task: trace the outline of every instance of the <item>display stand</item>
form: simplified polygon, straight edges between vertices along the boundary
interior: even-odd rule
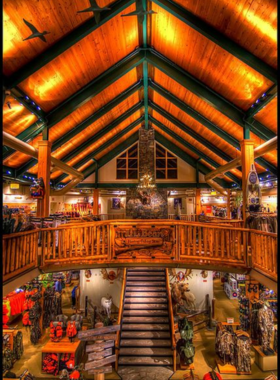
[[[68,337],[63,337],[59,342],[55,342],[49,341],[42,349],[42,364],[44,358],[46,354],[57,354],[58,356],[58,364],[60,361],[60,356],[63,354],[74,354],[74,364],[75,366],[79,364],[83,353],[84,345],[79,341],[70,342]],[[42,371],[44,373],[43,368]]]
[[[262,371],[268,371],[277,370],[277,354],[271,355],[268,356],[264,354],[261,348],[261,346],[253,346],[253,348],[255,352],[255,362]]]
[[[223,364],[221,360],[217,355],[216,357],[216,363],[220,374],[234,374],[245,375],[249,375],[252,373],[250,372],[238,372],[236,367],[230,364]],[[223,322],[219,322],[221,325],[226,326],[232,326],[234,329],[235,331],[240,325],[240,323],[238,322],[231,323]]]
[[[184,364],[184,359],[180,357],[180,369],[183,370],[193,370],[195,369],[194,364],[195,363],[192,363],[188,365]]]
[[[16,335],[18,331],[19,330],[11,329],[4,329],[3,328],[2,333],[3,336],[7,334],[9,335],[9,342],[10,348],[13,352],[14,342],[14,338]]]

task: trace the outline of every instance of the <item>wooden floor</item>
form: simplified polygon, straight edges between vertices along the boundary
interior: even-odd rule
[[[137,366],[141,365],[158,366],[168,366],[172,365],[173,361],[170,336],[170,328],[168,310],[168,302],[166,290],[166,279],[164,269],[144,268],[131,268],[127,270],[127,276],[121,332],[119,363],[120,366]]]

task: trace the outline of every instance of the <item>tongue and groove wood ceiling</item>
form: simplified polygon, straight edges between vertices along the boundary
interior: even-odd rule
[[[98,6],[111,8],[100,13],[100,20],[97,25],[93,13],[76,13],[90,6],[89,0],[8,0],[4,2],[3,19],[4,26],[3,69],[5,88],[11,91],[11,95],[7,95],[3,107],[3,130],[36,147],[42,138],[48,138],[52,143],[52,154],[83,172],[88,177],[95,169],[95,159],[102,164],[137,140],[137,132],[141,125],[154,127],[160,143],[173,152],[179,148],[192,163],[200,159],[200,167],[204,167],[206,172],[230,161],[240,155],[240,141],[246,136],[251,138],[257,146],[277,135],[277,0],[271,0],[175,0],[137,0],[138,6],[156,13],[145,16],[143,24],[139,23],[137,16],[121,17],[136,10],[136,2],[129,0],[97,0]],[[26,155],[4,146],[2,163],[19,177],[37,174],[37,162]],[[256,170],[260,173],[266,171],[276,174],[277,154],[273,151],[256,160]],[[43,42],[39,37],[23,41],[31,32],[22,19],[34,25],[40,32],[48,31]],[[222,176],[228,183],[239,182],[241,178],[241,170],[235,169]],[[56,170],[50,175],[55,184],[69,182],[69,177]]]

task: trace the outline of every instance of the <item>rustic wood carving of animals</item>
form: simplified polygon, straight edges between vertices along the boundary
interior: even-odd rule
[[[110,318],[111,312],[112,300],[112,296],[107,296],[109,297],[102,297],[101,302],[102,308],[103,306],[103,312],[104,310],[107,314],[108,318]]]

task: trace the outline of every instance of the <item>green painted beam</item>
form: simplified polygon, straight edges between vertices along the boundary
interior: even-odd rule
[[[95,122],[100,118],[117,106],[126,99],[139,90],[143,87],[143,82],[141,79],[139,82],[133,85],[119,95],[100,109],[98,110],[92,115],[76,126],[54,142],[52,146],[52,151],[54,151],[89,126]]]
[[[143,63],[143,71],[144,91],[144,102],[145,122],[145,127],[146,131],[149,127],[148,112],[148,64],[145,60]],[[144,15],[144,20],[142,25],[143,39],[143,47],[147,49],[147,15]],[[143,9],[146,11],[147,9],[147,0],[142,0]]]
[[[213,132],[236,148],[240,148],[240,144],[239,141],[223,130],[209,120],[194,109],[169,92],[164,88],[151,80],[149,82],[149,87],[155,91],[160,95],[193,118],[194,119],[203,125],[208,129]]]
[[[110,85],[119,79],[134,68],[143,63],[145,56],[144,52],[136,50],[130,54],[116,64],[111,67],[96,78],[90,82],[84,87],[63,102],[57,107],[55,109],[48,113],[47,117],[48,123],[48,128],[50,128],[57,123],[74,111],[83,105]]]
[[[270,89],[265,92],[265,96],[261,96],[258,100],[258,103],[254,103],[247,111],[245,117],[245,121],[252,121],[255,115],[259,112],[273,100],[277,95],[277,85],[274,84]]]
[[[156,104],[150,101],[149,104],[152,109],[161,115],[166,119],[172,123],[182,131],[186,133],[197,141],[199,142],[216,154],[220,157],[228,162],[232,160],[232,158],[214,145],[205,138],[183,123],[172,115]]]
[[[122,11],[135,2],[135,0],[118,0],[109,5],[112,10],[103,11],[100,16],[100,20],[98,24],[95,23],[94,17],[92,17],[68,33],[56,42],[48,49],[37,56],[30,62],[21,68],[7,79],[7,83],[6,84],[7,88],[13,88],[47,64],[72,46],[110,20]]]
[[[181,144],[192,151],[211,165],[217,168],[220,166],[216,161],[212,159],[189,143],[174,132],[152,117],[150,117],[151,122],[155,124],[157,126],[163,131],[173,138]],[[240,181],[236,176],[229,172],[226,172],[225,175],[227,176],[240,186]],[[194,169],[196,166],[196,159],[195,162]]]
[[[240,151],[240,142],[235,138],[226,132],[221,129],[199,113],[185,103],[169,92],[161,86],[150,80],[149,83],[150,88],[151,88],[173,104],[188,114],[207,128],[216,134],[234,147]],[[258,164],[271,171],[274,173],[277,171],[276,167],[263,158],[260,157],[255,160]],[[253,133],[255,129],[250,125]],[[267,140],[267,137],[263,139]]]
[[[206,102],[211,106],[221,112],[243,128],[245,124],[244,120],[245,114],[243,111],[227,100],[186,71],[153,49],[148,47],[145,51],[147,61],[171,78]],[[268,140],[276,135],[260,123],[258,123],[258,127],[254,131],[259,137],[263,138],[267,134],[265,140]]]
[[[175,2],[170,0],[151,0],[161,7],[204,36],[252,68],[256,71],[260,73],[273,82],[277,83],[278,74],[276,69],[275,69],[253,54],[216,29]]]
[[[75,164],[72,166],[76,169],[78,169],[89,161],[92,160],[96,161],[95,156],[102,152],[105,149],[109,147],[114,143],[124,136],[143,121],[144,120],[144,116],[142,116],[132,123],[127,127],[107,141],[99,147]],[[58,184],[59,183],[65,178],[69,175],[63,174],[58,177],[57,178],[55,182]]]
[[[42,110],[37,103],[23,92],[20,88],[16,87],[11,90],[11,96],[13,97],[27,109],[32,113],[37,116],[38,119],[44,119],[46,115],[46,112]],[[40,109],[36,108],[39,107]]]
[[[136,188],[138,185],[138,183],[99,183],[97,188],[104,189],[119,189]],[[168,182],[164,183],[157,183],[157,188],[165,188],[169,189],[184,188],[188,189],[191,188],[195,189],[197,184],[195,183],[171,183]],[[90,183],[81,183],[76,186],[76,188],[81,189],[91,189],[95,188],[95,183],[88,182]],[[200,183],[198,187],[199,188],[210,188],[210,186],[206,183]]]
[[[71,113],[76,109],[98,94],[132,69],[143,62],[145,53],[138,50],[136,50],[120,61],[88,84],[56,107],[46,115],[48,130]],[[45,122],[38,126],[38,122],[35,122],[23,132],[16,136],[23,141],[28,142],[42,132],[46,124]],[[15,152],[13,149],[8,148],[4,150],[3,159],[5,159]],[[126,94],[125,92],[119,96],[125,98]],[[88,125],[86,120],[84,125]],[[133,89],[131,89],[132,93],[133,93]],[[129,94],[130,90],[127,90]]]
[[[80,153],[89,146],[91,145],[117,126],[126,119],[132,115],[139,110],[140,110],[143,105],[143,102],[139,102],[139,103],[135,105],[115,120],[110,124],[103,128],[91,137],[78,147],[69,153],[60,158],[64,163],[70,160]],[[18,169],[16,171],[17,177],[23,173],[28,170],[36,164],[37,160],[33,158],[27,162]]]
[[[156,131],[155,132],[155,140],[169,150],[174,154],[183,160],[191,165],[192,167],[196,168],[196,164],[199,170],[202,174],[206,174],[210,172],[211,170],[200,162],[197,164],[197,160],[196,160],[188,155],[187,153],[183,151],[177,146],[169,140],[162,135]],[[215,178],[214,181],[218,183],[223,187],[226,188],[230,188],[232,187],[231,183],[228,182],[222,179]],[[204,184],[200,184],[198,185],[202,185]]]
[[[125,150],[132,146],[132,145],[138,141],[139,136],[138,132],[136,132],[127,139],[121,144],[120,144],[105,155],[99,160],[98,161],[99,168],[100,168],[116,157],[120,154]],[[86,168],[83,172],[85,178],[86,178],[90,175],[96,170],[92,166],[88,168]]]
[[[244,121],[244,123],[249,125],[250,131],[251,131],[259,137],[265,141],[269,140],[275,137],[276,135],[275,133],[268,128],[266,127],[258,121],[254,119],[250,121]]]
[[[2,165],[2,170],[3,176],[8,177],[15,178],[16,175],[15,170],[14,168],[9,167],[5,165]]]

